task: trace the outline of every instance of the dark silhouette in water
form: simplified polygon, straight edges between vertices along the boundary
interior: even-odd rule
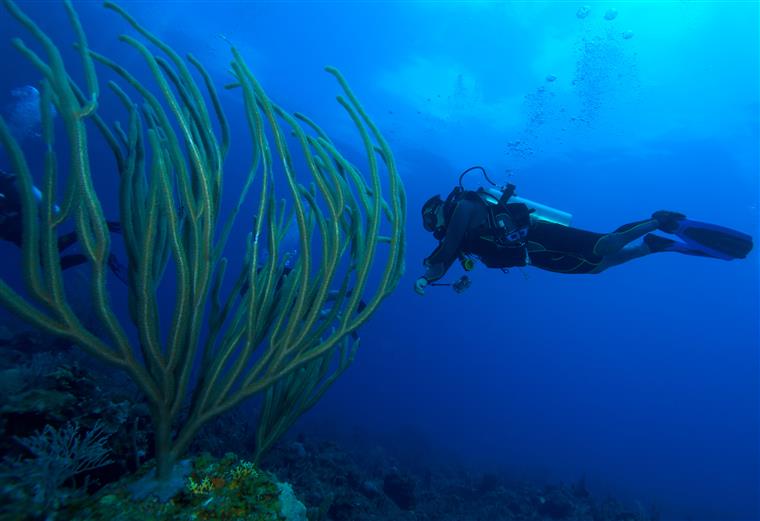
[[[21,196],[16,183],[16,176],[0,170],[0,238],[22,248],[23,226],[23,218]],[[60,258],[61,269],[65,270],[85,263],[88,259],[83,253],[66,254]],[[120,262],[115,255],[110,254],[108,260],[108,266],[117,278],[126,284],[126,269]],[[58,237],[58,251],[62,252],[77,242],[78,238],[74,230]],[[113,221],[107,221],[108,230],[114,233],[121,233],[121,226],[119,222]],[[37,188],[35,186],[35,195],[39,197]]]

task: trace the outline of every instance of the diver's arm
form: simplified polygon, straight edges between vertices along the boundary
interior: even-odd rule
[[[461,252],[461,245],[467,231],[477,212],[477,206],[473,202],[463,199],[456,206],[451,218],[444,238],[430,256],[425,259],[424,264],[428,269],[422,277],[430,283],[443,277]]]

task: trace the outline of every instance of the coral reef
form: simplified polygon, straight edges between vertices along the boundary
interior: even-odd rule
[[[142,397],[126,388],[100,387],[97,379],[117,378],[117,371],[87,367],[74,350],[57,350],[55,355],[45,349],[45,337],[21,335],[5,341],[17,348],[0,351],[0,373],[15,365],[26,375],[37,374],[22,393],[0,395],[0,451],[8,455],[0,475],[0,520],[71,519],[83,520],[222,519],[231,513],[243,515],[237,519],[277,519],[321,521],[518,521],[658,521],[657,510],[626,506],[610,498],[599,500],[593,496],[582,479],[570,484],[547,484],[514,480],[505,472],[479,471],[428,449],[424,458],[414,457],[422,452],[415,444],[428,443],[423,438],[411,443],[405,435],[405,447],[385,448],[375,436],[369,435],[350,451],[330,441],[320,441],[303,433],[275,445],[257,466],[249,460],[255,453],[255,427],[239,419],[257,408],[247,403],[207,424],[189,451],[196,456],[175,467],[177,486],[160,502],[146,485],[156,477],[147,442],[152,430]],[[34,464],[34,458],[16,439],[31,436],[42,425],[65,426],[73,404],[88,403],[87,413],[79,418],[81,435],[100,421],[108,425],[108,465],[87,471],[61,485],[47,506],[37,498],[33,480],[26,480],[10,464]],[[33,408],[23,408],[16,404],[36,388],[48,390]],[[135,426],[125,419],[131,416],[141,419]],[[230,447],[241,457],[228,454]],[[413,467],[405,460],[416,459]]]
[[[189,472],[183,479],[184,489],[161,501],[152,495],[136,496],[135,487],[141,476],[140,472],[103,488],[95,495],[82,502],[71,504],[68,512],[63,512],[70,521],[93,521],[136,520],[174,521],[190,519],[214,521],[306,521],[305,508],[295,497],[290,486],[278,482],[274,476],[259,469],[252,463],[238,458],[235,454],[229,453],[219,460],[205,453],[185,462]]]

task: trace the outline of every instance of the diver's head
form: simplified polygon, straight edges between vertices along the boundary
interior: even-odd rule
[[[443,202],[440,195],[435,195],[426,201],[422,207],[422,218],[423,226],[426,231],[435,233],[437,231],[444,225]]]

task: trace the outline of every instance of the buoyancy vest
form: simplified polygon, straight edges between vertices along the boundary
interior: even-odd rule
[[[456,207],[461,200],[466,199],[483,205],[487,211],[487,218],[483,225],[473,232],[481,239],[491,243],[498,247],[513,248],[524,245],[530,225],[530,217],[531,211],[524,203],[508,203],[513,187],[509,192],[480,188],[475,191],[466,191],[456,187],[449,195],[444,203],[444,216],[447,226]]]

